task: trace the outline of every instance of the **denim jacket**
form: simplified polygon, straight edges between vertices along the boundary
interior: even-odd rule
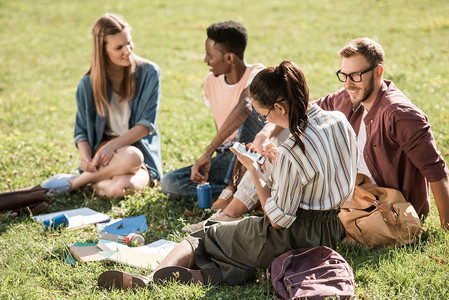
[[[161,149],[160,138],[157,123],[157,115],[159,110],[161,89],[160,82],[160,71],[158,66],[154,63],[145,60],[136,66],[136,92],[134,97],[129,103],[131,113],[129,121],[129,127],[130,129],[139,124],[149,128],[149,134],[132,145],[135,146],[143,152],[145,164],[150,172],[152,179],[162,179]],[[106,124],[106,117],[101,117],[96,110],[91,82],[90,75],[86,75],[81,79],[76,92],[77,110],[75,128],[75,145],[82,141],[88,141],[94,154],[98,146],[102,140],[104,131]],[[112,94],[112,87],[109,82],[107,87],[109,102]]]

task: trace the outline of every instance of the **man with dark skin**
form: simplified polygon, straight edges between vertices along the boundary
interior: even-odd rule
[[[343,84],[343,88],[316,101],[319,106],[326,110],[338,110],[344,113],[357,135],[360,156],[359,159],[358,172],[367,175],[372,182],[382,187],[394,188],[402,193],[407,201],[411,203],[419,216],[426,216],[430,209],[430,200],[429,187],[433,194],[439,212],[441,227],[449,230],[449,183],[447,166],[436,146],[427,116],[418,108],[396,87],[392,81],[383,79],[384,63],[384,51],[378,43],[368,38],[360,38],[352,41],[340,50],[341,68],[337,73],[338,78]],[[235,197],[223,212],[231,218],[239,216],[248,211],[247,207]],[[273,136],[273,132],[277,131],[278,127],[270,124],[262,130],[268,136]]]
[[[217,131],[215,136],[200,158],[191,166],[179,169],[165,175],[161,181],[162,192],[174,198],[196,198],[196,185],[209,181],[213,198],[216,198],[229,183],[235,159],[229,148],[236,141],[247,143],[253,141],[255,135],[264,125],[258,120],[249,98],[247,89],[253,78],[264,66],[260,64],[249,65],[245,61],[243,56],[247,41],[247,33],[243,25],[233,21],[227,21],[210,25],[207,30],[208,37],[205,43],[206,54],[204,60],[209,67],[210,72],[204,81],[205,102],[212,110]],[[212,157],[216,150],[218,155]]]

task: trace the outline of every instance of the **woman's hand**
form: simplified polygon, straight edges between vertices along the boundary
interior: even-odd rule
[[[276,145],[272,143],[268,143],[268,144],[264,146],[264,150],[262,151],[256,151],[263,154],[262,155],[266,157],[270,162],[272,165],[274,161],[277,153],[277,149]],[[266,160],[263,165],[260,166],[261,172],[264,173],[266,172]]]
[[[252,143],[252,144],[259,153],[263,153],[263,152],[268,144],[269,144],[269,137],[259,132],[255,137],[253,142]]]
[[[263,155],[268,158],[271,163],[273,164],[276,156],[277,154],[277,146],[273,143],[268,143],[270,144],[266,145],[264,150]]]
[[[260,165],[256,162],[250,158],[242,154],[235,149],[231,147],[230,149],[237,157],[244,167],[248,170],[249,170],[253,168],[257,170],[261,169],[260,168]],[[256,152],[257,152],[255,148],[255,147],[252,146],[252,144],[248,144],[246,147],[250,149],[251,151]]]
[[[81,160],[80,165],[80,169],[85,172],[95,172],[96,170],[92,163],[92,159],[93,158],[85,156],[87,157],[82,157]]]
[[[77,147],[80,154],[81,159],[80,164],[80,168],[82,171],[89,172],[93,172],[97,171],[95,167],[93,166],[92,161],[92,152],[90,144],[85,139],[77,144]]]
[[[104,167],[108,165],[115,153],[115,152],[112,146],[108,143],[101,147],[97,152],[94,157],[92,163],[92,165],[97,171],[99,167]]]

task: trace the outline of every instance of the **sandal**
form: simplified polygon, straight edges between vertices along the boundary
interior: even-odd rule
[[[231,187],[225,187],[227,188],[223,189],[220,195],[216,201],[212,204],[211,209],[222,209],[226,208],[233,198],[234,192]]]
[[[159,269],[153,275],[153,279],[154,283],[159,284],[170,281],[178,282],[184,284],[196,283],[205,285],[206,284],[216,285],[222,281],[222,273],[220,269],[216,267],[212,267],[196,270],[183,267],[179,266],[170,266]]]
[[[121,271],[113,270],[103,272],[98,279],[98,286],[108,289],[112,289],[113,288],[126,290],[126,289],[139,287],[144,288],[148,286],[151,280],[149,278],[139,275],[132,274]]]

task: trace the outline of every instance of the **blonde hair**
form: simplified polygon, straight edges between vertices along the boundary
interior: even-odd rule
[[[108,66],[106,58],[106,37],[109,35],[113,35],[125,31],[130,32],[131,28],[127,22],[121,17],[114,14],[106,13],[94,22],[92,29],[93,46],[90,69],[87,73],[90,77],[93,90],[95,106],[97,111],[100,116],[106,116],[107,111],[110,107],[108,99],[107,82],[108,75],[107,70]],[[136,88],[135,72],[136,66],[136,56],[132,53],[133,57],[131,65],[125,68],[124,84],[125,86],[125,94],[122,100],[129,102],[134,96]]]

